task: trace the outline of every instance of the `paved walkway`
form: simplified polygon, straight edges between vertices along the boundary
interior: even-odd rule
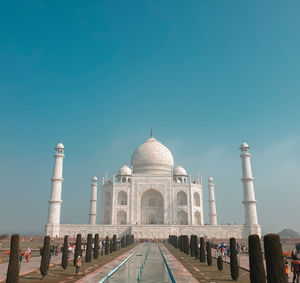
[[[146,250],[148,249],[148,245],[152,245],[150,249],[149,255],[144,268],[140,282],[170,282],[169,274],[164,272],[164,276],[161,278],[157,278],[153,281],[153,278],[161,273],[160,270],[161,268],[165,269],[165,265],[158,249],[156,243],[142,245],[142,244],[128,251],[119,257],[104,265],[97,270],[81,279],[76,282],[79,283],[91,283],[98,282],[123,262],[128,257],[137,250],[136,254],[118,271],[111,277],[109,281],[118,282],[137,282],[137,276],[140,266],[143,262]],[[182,264],[160,243],[160,247],[170,268],[176,282],[177,283],[196,283],[198,282]],[[153,265],[159,261],[160,267]],[[153,274],[154,271],[158,274]],[[152,258],[155,261],[151,261]]]
[[[188,270],[175,258],[163,244],[160,244],[160,247],[163,253],[171,271],[174,277],[176,283],[198,283],[198,280],[194,278]]]
[[[26,274],[30,272],[39,270],[40,267],[41,257],[32,257],[28,263],[26,262],[25,257],[23,260],[21,266],[20,275],[22,275]],[[0,282],[1,282],[5,281],[7,273],[8,266],[8,262],[6,262],[0,264]],[[58,256],[52,256],[51,259],[50,264],[56,264],[61,262],[61,254]]]

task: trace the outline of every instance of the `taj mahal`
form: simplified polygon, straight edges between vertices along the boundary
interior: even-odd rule
[[[249,146],[244,142],[240,147],[240,155],[242,166],[242,179],[244,215],[244,225],[218,225],[214,187],[214,179],[209,177],[205,186],[199,174],[193,179],[182,166],[174,166],[174,159],[170,150],[153,136],[151,131],[151,137],[138,147],[131,156],[131,167],[125,165],[120,168],[117,174],[111,178],[103,177],[101,189],[99,224],[97,222],[98,188],[98,178],[94,177],[91,182],[91,193],[89,219],[89,224],[61,224],[60,219],[62,200],[61,200],[63,177],[64,144],[60,143],[55,148],[55,161],[49,205],[48,221],[45,227],[45,234],[54,237],[62,237],[66,234],[74,238],[78,232],[85,236],[90,233],[94,234],[99,233],[100,237],[111,236],[115,234],[119,237],[129,233],[134,234],[135,238],[166,238],[170,235],[193,234],[210,238],[245,238],[252,234],[261,235],[261,228],[258,224],[252,172],[251,168]],[[203,191],[207,188],[209,197],[209,224],[204,224]]]

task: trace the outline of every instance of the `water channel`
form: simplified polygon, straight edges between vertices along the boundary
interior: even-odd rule
[[[167,283],[172,282],[168,272],[157,244],[155,243],[146,243],[137,250],[134,256],[133,256],[115,273],[109,278],[105,282],[115,283],[118,282],[126,283],[130,282],[148,282]],[[137,280],[140,273],[140,281]],[[141,274],[140,272],[142,267],[142,272]],[[142,266],[144,262],[144,268]]]

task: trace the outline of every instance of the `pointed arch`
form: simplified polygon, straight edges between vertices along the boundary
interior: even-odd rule
[[[183,206],[187,205],[187,194],[185,192],[181,191],[177,193],[177,206]]]
[[[194,224],[197,225],[201,225],[201,216],[199,211],[196,211],[194,215]]]
[[[141,216],[140,223],[143,224],[164,224],[164,201],[163,196],[159,191],[152,189],[150,189],[143,193],[141,199]]]
[[[182,225],[187,225],[188,223],[188,216],[187,212],[186,212],[183,210],[182,210],[178,212],[177,215],[177,224]]]
[[[118,210],[117,217],[117,223],[118,225],[122,225],[127,224],[127,213],[125,211],[121,210],[119,212]]]
[[[194,206],[200,206],[200,196],[198,192],[195,192],[193,196],[194,200]]]
[[[127,193],[123,191],[120,191],[118,194],[118,200],[117,198],[118,202],[117,201],[118,205],[127,205]]]

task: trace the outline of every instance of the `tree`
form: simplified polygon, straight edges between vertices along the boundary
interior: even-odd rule
[[[265,283],[266,281],[265,271],[264,267],[262,251],[261,246],[260,239],[258,235],[250,235],[248,238],[249,261],[250,269],[250,279],[251,283]]]
[[[94,245],[94,251],[93,255],[94,259],[97,259],[99,254],[99,234],[95,234]]]
[[[217,266],[219,271],[221,272],[223,269],[223,260],[221,254],[219,257],[218,255],[217,262]]]
[[[106,236],[105,243],[105,254],[108,254],[109,250],[109,240],[108,236]]]
[[[184,235],[185,243],[185,252],[188,256],[189,254],[189,237],[186,235]]]
[[[182,250],[182,236],[181,234],[178,238],[178,247],[181,252]]]
[[[19,235],[17,234],[13,234],[11,237],[10,254],[9,259],[9,263],[7,273],[6,283],[17,283],[19,279]]]
[[[268,283],[284,283],[288,282],[287,277],[285,271],[285,266],[283,257],[282,246],[280,240],[279,235],[275,234],[268,234],[264,236],[264,245],[266,265],[267,271],[267,275]]]
[[[76,263],[78,256],[81,256],[81,234],[77,234],[76,241],[76,245],[74,255],[74,265],[75,267]]]
[[[194,257],[194,235],[191,235],[190,240],[190,253],[191,257]]]
[[[117,245],[116,236],[114,233],[113,238],[113,251],[116,251],[117,249]]]
[[[202,237],[200,237],[200,262],[203,262],[204,264],[205,260],[205,251],[204,244],[205,246],[204,242],[204,238]]]
[[[194,245],[194,254],[195,258],[198,258],[198,252],[199,254],[198,249],[198,239],[196,234],[194,237],[194,243],[193,241]]]
[[[207,242],[206,245],[207,261],[208,266],[211,266],[212,264],[211,248],[211,243],[209,242]]]
[[[109,250],[111,254],[113,251],[113,243],[111,239],[110,241],[110,249]]]
[[[92,234],[88,234],[87,237],[87,246],[85,260],[87,262],[91,262],[92,258]]]
[[[65,235],[64,240],[63,250],[62,259],[62,265],[63,269],[66,269],[68,265],[68,237],[69,236]]]
[[[41,261],[40,270],[41,276],[42,274],[42,279],[44,279],[48,272],[50,260],[50,238],[49,236],[45,236],[44,238],[43,253]]]
[[[239,276],[239,267],[237,257],[236,239],[234,238],[230,238],[230,265],[231,277],[233,281],[237,281]]]

